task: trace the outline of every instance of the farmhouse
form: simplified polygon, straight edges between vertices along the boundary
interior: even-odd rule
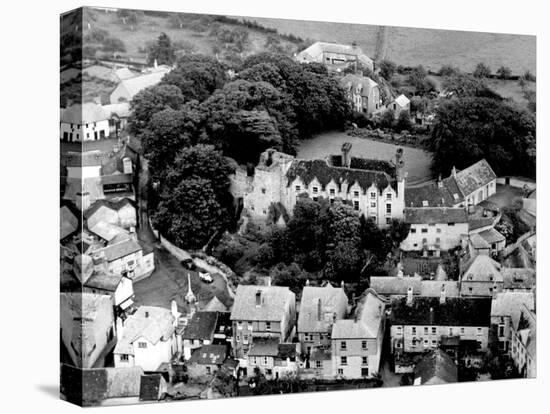
[[[381,227],[387,227],[393,219],[401,219],[403,214],[405,191],[405,174],[402,149],[397,150],[395,162],[365,159],[350,156],[351,143],[343,143],[341,155],[333,155],[325,160],[304,160],[270,149],[263,153],[253,175],[249,175],[242,169],[238,169],[232,177],[231,191],[237,200],[241,200],[247,214],[254,219],[264,221],[268,219],[272,204],[279,203],[290,213],[300,197],[309,196],[316,202],[321,196],[331,203],[340,201],[348,204]]]
[[[61,109],[60,120],[60,139],[71,142],[80,141],[89,141],[107,138],[110,132],[109,121],[110,115],[100,104],[90,102],[82,104],[75,104],[65,109]]]
[[[348,74],[341,79],[340,83],[346,91],[349,100],[353,107],[354,111],[370,115],[372,113],[380,108],[380,89],[378,84],[368,77],[351,74]]]
[[[316,42],[296,55],[296,60],[301,63],[308,63],[315,62],[324,64],[330,70],[338,71],[339,72],[347,67],[351,66],[355,67],[359,64],[371,71],[374,70],[373,60],[364,54],[360,47],[354,44],[348,45],[324,42]]]

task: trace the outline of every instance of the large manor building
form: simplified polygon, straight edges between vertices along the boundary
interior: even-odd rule
[[[232,180],[232,192],[252,219],[277,221],[291,213],[299,197],[307,196],[316,201],[322,197],[333,203],[337,201],[345,202],[368,218],[372,218],[379,227],[384,227],[391,223],[391,219],[402,219],[405,205],[405,175],[402,149],[397,150],[395,161],[383,161],[360,158],[351,156],[351,143],[343,143],[341,155],[330,155],[327,159],[304,160],[270,149],[261,154],[260,161],[252,174],[238,168]]]

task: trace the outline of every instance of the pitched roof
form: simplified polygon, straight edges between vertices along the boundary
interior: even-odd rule
[[[501,264],[486,255],[478,255],[470,259],[466,264],[466,270],[462,276],[462,281],[472,281],[495,282],[503,282],[503,278],[500,272]]]
[[[198,311],[195,312],[185,328],[182,335],[182,339],[199,340],[212,340],[215,331],[218,318],[218,312]]]
[[[383,318],[383,311],[385,302],[378,295],[374,290],[368,288],[359,302],[355,312],[355,319],[337,320],[333,326],[331,338],[344,339],[377,338]]]
[[[530,289],[535,286],[536,278],[536,273],[534,269],[526,268],[502,268],[501,272],[504,282],[504,289]]]
[[[521,342],[529,354],[534,358],[536,357],[536,315],[534,311],[529,309],[525,304],[523,304],[521,310],[518,314],[512,316],[512,327],[519,335]]]
[[[492,316],[515,316],[519,313],[524,305],[530,310],[535,310],[535,296],[533,292],[519,291],[504,291],[496,293],[492,300],[491,313]]]
[[[84,282],[84,286],[91,288],[101,289],[106,291],[113,292],[117,289],[120,284],[122,279],[122,275],[118,274],[113,274],[106,271],[101,271],[96,269],[90,277]]]
[[[319,181],[321,185],[326,186],[332,180],[337,184],[347,182],[349,191],[352,185],[356,182],[365,192],[373,183],[380,191],[390,185],[396,189],[396,181],[387,172],[381,171],[367,170],[356,168],[337,167],[329,165],[326,160],[294,160],[286,174],[288,180],[287,187],[298,177],[307,185],[315,178]]]
[[[464,196],[467,196],[476,190],[486,185],[496,179],[496,175],[486,160],[483,159],[468,167],[456,173],[456,182],[461,191]]]
[[[335,288],[330,283],[323,287],[305,286],[303,290],[300,305],[300,309],[297,326],[298,332],[329,332],[332,325],[336,319],[341,319],[345,317],[347,310],[348,299],[344,291],[341,287]],[[319,314],[319,302],[320,306],[321,314]]]
[[[139,397],[140,401],[157,401],[161,396],[159,395],[160,393],[162,383],[164,380],[161,374],[150,374],[148,375],[142,375],[140,381],[139,393]]]
[[[474,249],[490,249],[490,245],[480,234],[476,233],[469,235],[469,237],[470,241]]]
[[[160,340],[167,341],[174,332],[174,318],[170,310],[164,308],[152,306],[141,306],[135,313],[127,318],[124,328],[122,337],[119,338],[116,346],[114,352],[118,354],[134,354],[133,342],[140,338],[144,338],[152,344],[157,344]]]
[[[90,231],[110,243],[116,236],[122,235],[127,236],[122,240],[130,238],[130,233],[126,230],[116,225],[103,221],[99,221],[92,226],[94,227],[89,227]]]
[[[446,298],[453,298],[459,296],[459,281],[449,281],[427,280],[423,280],[421,284],[420,296],[427,297],[435,297],[440,298],[443,287],[445,288],[445,294]]]
[[[420,383],[424,384],[434,378],[436,378],[445,383],[451,383],[458,382],[458,370],[456,365],[450,356],[445,352],[440,349],[436,349],[427,353],[415,367],[414,374],[415,378],[420,378]]]
[[[202,311],[211,312],[227,312],[228,308],[219,300],[217,296],[213,296],[211,300],[206,304]]]
[[[111,398],[134,397],[139,395],[140,385],[140,380],[143,373],[142,367],[138,366],[132,366],[134,367],[112,368],[104,368],[107,375],[107,388],[105,396],[107,398]]]
[[[404,222],[411,224],[430,224],[453,223],[468,223],[468,216],[466,211],[462,208],[438,207],[426,207],[424,208],[404,208]]]
[[[316,58],[323,53],[331,53],[345,55],[356,56],[359,61],[366,64],[367,66],[372,67],[373,63],[372,59],[365,55],[361,49],[355,45],[348,45],[335,43],[323,42],[317,41],[299,53],[297,57],[307,57]]]
[[[489,244],[505,241],[505,236],[504,236],[494,228],[490,228],[490,229],[480,232],[479,235],[481,237]]]
[[[114,244],[109,245],[105,247],[94,252],[97,255],[104,253],[106,260],[109,262],[125,257],[142,249],[138,242],[132,238],[130,238]]]
[[[231,314],[231,320],[245,320],[276,321],[281,321],[290,303],[295,303],[295,297],[294,293],[290,291],[288,287],[273,286],[238,285]],[[260,305],[255,304],[258,292],[261,303]]]
[[[64,239],[73,233],[78,230],[78,225],[79,221],[78,219],[67,206],[62,206],[60,210],[60,239]]]
[[[124,91],[127,96],[131,99],[138,93],[148,87],[158,84],[162,79],[167,72],[168,71],[157,71],[136,76],[128,79],[122,80],[119,84],[115,89],[112,94],[120,90]]]
[[[432,181],[418,186],[407,187],[405,193],[405,207],[452,207],[462,202],[463,202],[463,197],[453,177],[447,177],[449,178],[442,179],[440,185],[436,182]]]
[[[83,124],[97,122],[107,120],[109,119],[109,114],[101,105],[91,102],[81,104],[74,104],[62,111],[61,116],[61,122],[66,123],[78,124],[82,125]]]
[[[344,87],[350,91],[355,92],[359,92],[363,96],[368,96],[373,88],[378,87],[378,85],[375,81],[370,78],[365,76],[361,76],[353,74],[348,74],[340,79],[340,84]]]
[[[227,356],[227,347],[224,345],[203,345],[203,346],[194,350],[189,360],[188,359],[188,364],[213,365],[221,365],[225,360]]]
[[[296,343],[279,343],[278,338],[270,338],[254,337],[252,343],[250,350],[248,354],[250,356],[272,356],[271,357],[284,359],[291,358],[295,358],[297,354]]]
[[[114,114],[120,118],[127,118],[130,114],[130,106],[129,102],[119,102],[121,103],[116,103],[105,105],[103,106],[104,110],[108,113],[110,118],[112,118]]]
[[[65,162],[66,167],[76,167],[101,166],[105,155],[99,150],[89,150],[91,151],[75,152],[69,152],[64,156]]]
[[[414,297],[411,305],[407,305],[407,298],[402,298],[392,302],[391,320],[393,325],[424,325],[447,326],[474,326],[481,327],[490,326],[491,306],[491,298],[447,298],[444,303],[440,303],[439,298],[433,297]]]
[[[410,103],[410,100],[403,94],[402,94],[395,98],[394,102],[396,102],[399,106],[404,107]]]
[[[378,294],[387,296],[396,295],[406,295],[410,286],[413,290],[413,294],[420,294],[422,281],[421,276],[411,277],[372,276],[370,279],[370,287],[375,290]]]

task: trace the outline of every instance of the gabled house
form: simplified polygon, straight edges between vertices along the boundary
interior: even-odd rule
[[[299,361],[297,348],[298,344],[294,343],[279,343],[277,338],[260,338],[258,337],[253,339],[252,345],[248,355],[248,366],[250,371],[257,369],[268,379],[277,379],[285,375],[294,374],[298,372]]]
[[[315,62],[323,64],[330,70],[340,71],[350,66],[355,67],[361,65],[371,71],[375,70],[373,60],[364,54],[360,47],[354,44],[348,45],[325,42],[316,42],[296,55],[296,60],[301,63],[310,63]]]
[[[295,294],[287,287],[271,286],[238,285],[230,318],[232,323],[233,339],[232,349],[235,357],[243,360],[241,365],[246,365],[246,358],[254,337],[270,337],[275,338],[281,343],[286,342],[294,328],[296,320]]]
[[[187,369],[190,376],[195,377],[213,376],[222,366],[226,360],[227,356],[227,345],[202,345],[200,348],[194,349],[190,358],[187,362]]]
[[[369,115],[380,109],[380,89],[378,84],[369,77],[353,74],[349,74],[340,79],[340,85],[345,89],[348,98],[355,112],[361,113]]]
[[[177,350],[175,328],[179,316],[174,309],[170,310],[163,308],[151,306],[140,306],[135,313],[127,318],[119,330],[119,339],[114,351],[114,357],[115,367],[141,366],[146,371],[155,371],[162,363],[170,361]]]
[[[106,354],[114,345],[116,329],[111,296],[77,292],[64,293],[60,293],[60,305],[61,339],[64,350],[69,356],[72,365],[83,368],[90,368],[103,365]]]
[[[536,273],[535,269],[525,268],[517,268],[501,267],[501,274],[503,278],[503,286],[504,290],[509,291],[534,291],[536,284]]]
[[[424,280],[419,276],[395,276],[371,276],[370,281],[370,287],[380,295],[391,300],[399,299],[407,296],[411,292],[413,296],[430,297],[435,297],[439,298],[443,293],[447,298],[459,297],[459,282],[450,280]]]
[[[367,289],[357,305],[353,319],[345,319],[337,320],[333,325],[331,340],[333,375],[339,378],[370,378],[376,375],[379,370],[385,324],[385,302],[373,289]]]
[[[99,200],[92,204],[90,208],[84,212],[83,216],[86,220],[87,227],[91,229],[100,223],[106,223],[120,227],[124,229],[129,229],[137,225],[136,207],[133,201],[127,198],[115,201],[113,200]]]
[[[177,334],[181,339],[181,343],[184,359],[187,360],[191,357],[193,350],[197,349],[205,345],[211,345],[214,340],[214,335],[216,331],[218,316],[218,312],[200,311],[196,311],[192,316],[186,326],[179,329]]]
[[[445,352],[440,349],[435,349],[426,354],[415,367],[414,372],[414,385],[430,385],[454,383],[458,382],[458,369],[452,358]]]
[[[60,139],[64,141],[73,142],[90,141],[97,140],[109,137],[110,128],[109,127],[109,114],[100,104],[89,102],[82,104],[75,104],[65,109],[61,109],[60,120]]]
[[[302,353],[311,354],[312,349],[319,347],[330,348],[331,340],[332,325],[338,320],[346,317],[348,306],[348,299],[342,287],[335,288],[329,283],[323,287],[305,286],[302,292],[299,314],[297,324],[297,330],[298,336],[302,349]]]
[[[410,117],[410,101],[405,95],[401,94],[387,105],[387,109],[391,109],[394,113],[395,119],[399,119],[398,118],[401,113],[401,112],[405,112],[409,114]]]
[[[534,293],[526,291],[506,291],[495,294],[492,300],[491,313],[491,323],[496,333],[496,339],[498,342],[498,350],[506,354],[511,354],[512,328],[512,321],[517,320],[519,316],[524,308],[534,312],[535,308],[535,297]]]
[[[504,286],[504,280],[500,272],[501,266],[498,262],[485,255],[478,255],[468,260],[462,267],[464,270],[460,282],[460,288],[461,296],[466,297],[492,297],[494,294],[502,291]]]
[[[524,304],[519,315],[512,316],[512,340],[511,357],[519,372],[526,378],[536,378],[536,315],[534,311],[530,310]]]

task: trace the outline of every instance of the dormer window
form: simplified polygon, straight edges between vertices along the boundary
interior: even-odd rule
[[[370,194],[371,198],[376,198],[376,192],[371,192]]]
[[[358,198],[359,196],[359,191],[354,191],[354,197]]]
[[[313,187],[313,193],[316,194],[318,193],[318,187]]]
[[[332,188],[329,190],[330,194],[331,195],[335,195],[335,190],[336,189]]]
[[[301,188],[300,185],[296,185],[295,187],[295,191],[298,192],[302,189]]]
[[[392,199],[392,195],[393,194],[389,193],[387,195],[387,200],[391,200]]]

